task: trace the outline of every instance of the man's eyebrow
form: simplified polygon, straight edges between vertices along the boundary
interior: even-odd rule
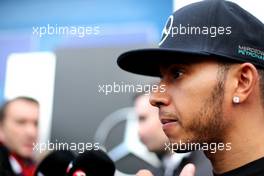
[[[166,72],[176,69],[185,69],[189,67],[191,65],[187,64],[171,64],[169,65],[164,65],[160,66],[160,72],[161,74],[165,72],[166,70]]]

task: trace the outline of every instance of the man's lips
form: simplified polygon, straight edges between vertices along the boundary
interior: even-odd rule
[[[170,130],[172,128],[176,128],[174,127],[178,125],[178,120],[176,119],[162,119],[160,120],[162,124],[162,128],[166,134],[166,131]]]
[[[179,120],[175,119],[162,119],[160,120],[163,125],[170,123],[177,122]]]
[[[163,131],[164,130],[166,130],[172,127],[175,127],[175,125],[178,125],[179,121],[175,113],[174,113],[160,109],[159,112],[159,117],[160,121],[162,124]]]

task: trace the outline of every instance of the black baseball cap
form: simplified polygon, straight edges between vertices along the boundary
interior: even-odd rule
[[[158,48],[152,48],[129,51],[119,56],[117,62],[121,69],[134,73],[152,76],[160,76],[159,65],[167,63],[176,63],[187,60],[191,58],[193,59],[203,57],[216,57],[224,60],[239,62],[249,62],[258,67],[264,68],[264,26],[262,22],[245,10],[236,4],[225,0],[204,0],[204,1],[193,3],[182,8],[173,13],[168,19],[164,28],[160,43]]]

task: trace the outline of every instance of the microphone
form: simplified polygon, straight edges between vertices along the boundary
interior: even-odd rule
[[[71,163],[69,167],[70,167],[67,173],[67,176],[114,176],[115,170],[115,166],[113,161],[108,157],[106,153],[101,150],[96,150],[92,149],[92,150],[85,151],[85,152],[81,154]]]
[[[35,172],[34,176],[54,176],[56,175],[61,176],[65,176],[69,163],[77,157],[70,151],[64,150],[60,150],[58,151],[54,151],[47,156],[42,161],[38,166]]]

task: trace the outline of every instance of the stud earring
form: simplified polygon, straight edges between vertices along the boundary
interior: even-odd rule
[[[237,104],[240,103],[240,98],[238,96],[234,96],[233,99],[233,103]]]

